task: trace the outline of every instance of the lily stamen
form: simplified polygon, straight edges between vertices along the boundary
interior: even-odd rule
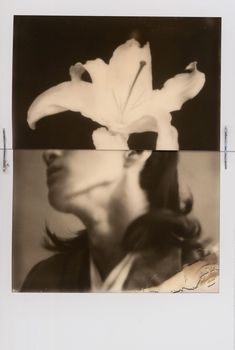
[[[134,79],[132,84],[130,88],[125,102],[123,107],[122,114],[125,110],[127,105],[132,92],[135,84],[144,66],[146,65],[146,61],[140,61],[139,64],[139,68]]]

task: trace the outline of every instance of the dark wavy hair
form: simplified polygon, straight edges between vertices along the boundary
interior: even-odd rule
[[[205,254],[203,244],[200,240],[201,230],[201,226],[198,220],[188,217],[193,207],[193,198],[191,194],[187,199],[180,198],[178,178],[178,152],[174,151],[155,151],[147,160],[145,166],[140,175],[140,185],[146,192],[150,206],[149,211],[132,222],[128,228],[124,240],[124,244],[127,249],[142,250],[155,247],[160,250],[166,250],[173,246],[181,247],[182,251],[182,264],[189,264],[201,259]]]
[[[147,249],[165,250],[173,246],[181,247],[182,251],[182,264],[187,264],[195,262],[205,256],[203,245],[199,240],[201,231],[201,227],[198,221],[187,216],[192,211],[193,201],[192,196],[183,201],[180,197],[178,178],[178,152],[174,151],[153,151],[140,174],[140,185],[146,193],[149,203],[149,211],[132,222],[127,229],[123,242],[123,247],[128,251],[139,251]],[[84,231],[75,238],[67,239],[61,239],[51,232],[46,228],[47,236],[45,240],[44,245],[47,249],[55,251],[64,252],[74,248],[79,242],[80,238],[84,235]]]

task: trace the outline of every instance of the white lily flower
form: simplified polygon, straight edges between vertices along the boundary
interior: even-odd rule
[[[136,40],[132,39],[116,48],[108,65],[101,59],[88,61],[84,64],[78,63],[70,67],[71,81],[64,82],[49,89],[38,96],[28,110],[28,122],[30,127],[34,128],[37,121],[46,116],[55,114],[67,110],[76,111],[98,123],[103,127],[101,131],[96,130],[93,134],[93,142],[97,149],[128,149],[127,141],[130,134],[136,132],[154,131],[158,134],[156,150],[179,150],[177,129],[171,125],[171,112],[181,109],[183,103],[197,95],[205,83],[205,75],[197,70],[197,62],[190,63],[186,68],[187,72],[179,74],[166,81],[162,89],[152,90],[152,77],[151,56],[149,43],[142,47]],[[89,72],[92,82],[82,81],[82,75],[85,71]]]

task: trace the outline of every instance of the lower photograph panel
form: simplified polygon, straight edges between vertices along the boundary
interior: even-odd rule
[[[57,150],[15,150],[14,159],[12,285],[13,292],[188,292],[193,293],[218,292],[219,268],[219,208],[220,156],[219,152],[163,151],[137,151]]]

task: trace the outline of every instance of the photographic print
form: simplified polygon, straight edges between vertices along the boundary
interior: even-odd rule
[[[13,141],[14,149],[86,149],[115,150],[140,149],[163,150],[219,150],[220,140],[220,48],[221,22],[220,18],[165,17],[113,17],[45,16],[14,16],[13,78]]]
[[[120,292],[124,291],[185,292],[218,292],[219,246],[219,183],[220,155],[216,152],[162,152],[147,150],[106,151],[90,150],[51,150],[14,150],[13,248],[13,277],[12,286],[14,291],[29,292]]]
[[[218,290],[219,153],[210,151],[219,150],[220,114],[220,18],[111,17],[14,16],[13,95],[14,186],[13,243],[13,290],[25,292],[95,292],[100,291],[213,292]],[[206,152],[183,152],[183,150],[202,150]],[[212,205],[213,211],[207,212]]]
[[[0,348],[6,350],[37,349],[74,349],[79,345],[91,349],[124,349],[128,346],[135,349],[232,349],[234,345],[234,215],[235,198],[233,194],[235,165],[233,107],[234,33],[234,2],[186,1],[109,2],[105,0],[82,2],[71,1],[51,3],[44,0],[37,2],[4,0],[0,3],[1,29],[1,75],[2,89],[0,95],[2,138],[2,168],[0,172],[1,240],[0,285],[1,321]]]

